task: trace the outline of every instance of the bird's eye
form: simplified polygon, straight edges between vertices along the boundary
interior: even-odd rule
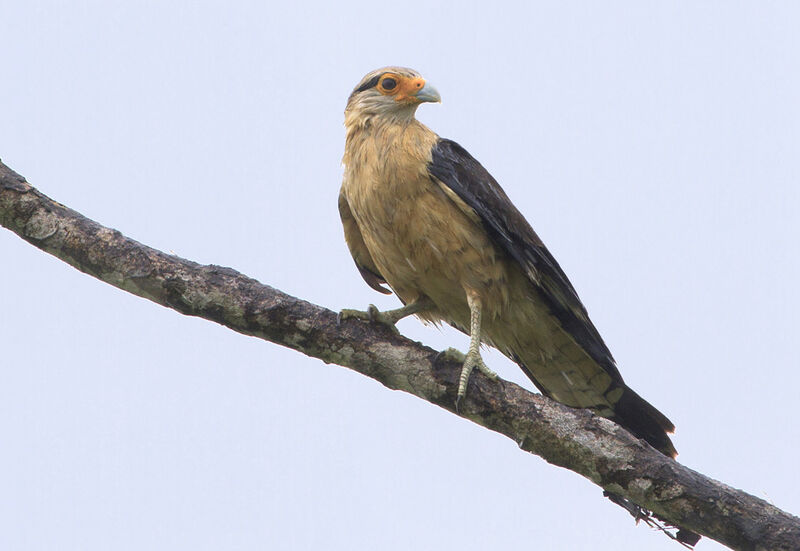
[[[394,78],[388,77],[381,82],[381,87],[385,90],[390,91],[397,87],[397,82]]]

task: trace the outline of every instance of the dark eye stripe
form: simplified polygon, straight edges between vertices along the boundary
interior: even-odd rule
[[[374,87],[377,85],[382,75],[382,74],[374,77],[355,90],[354,90],[353,94],[356,94]]]

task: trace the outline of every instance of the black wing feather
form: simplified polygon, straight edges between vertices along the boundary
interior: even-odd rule
[[[589,355],[611,375],[614,380],[621,383],[622,379],[610,352],[592,323],[574,288],[555,259],[532,228],[488,171],[460,145],[451,140],[440,139],[433,148],[431,162],[428,167],[429,173],[448,187],[476,212],[493,241],[520,264],[562,326]]]

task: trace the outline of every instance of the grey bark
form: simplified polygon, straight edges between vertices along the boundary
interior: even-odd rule
[[[383,327],[349,319],[337,325],[337,315],[332,311],[288,295],[224,266],[202,265],[155,250],[101,225],[46,197],[5,165],[0,162],[0,224],[28,242],[92,276],[124,290],[187,315],[205,318],[247,335],[255,336],[299,351],[303,354],[353,369],[384,384],[388,388],[405,391],[514,440],[524,450],[584,476],[604,490],[648,510],[670,524],[702,534],[736,550],[800,550],[800,520],[762,500],[702,475],[664,456],[611,421],[582,410],[572,409],[506,381],[491,381],[478,372],[473,375],[467,395],[456,413],[455,402],[460,366],[438,355],[436,351]]]

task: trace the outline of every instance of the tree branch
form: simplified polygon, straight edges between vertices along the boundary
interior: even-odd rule
[[[337,324],[336,313],[286,294],[226,267],[199,264],[147,247],[93,221],[43,195],[0,162],[0,223],[28,242],[88,274],[117,287],[187,315],[205,318],[244,334],[255,336],[296,350],[327,362],[344,366],[377,380],[389,388],[409,392],[446,410],[513,439],[524,450],[584,476],[608,492],[639,505],[672,524],[707,536],[732,548],[746,550],[792,550],[800,547],[800,520],[762,500],[722,484],[669,459],[612,422],[582,410],[569,408],[504,380],[492,381],[475,372],[467,396],[456,413],[454,406],[460,365],[438,358],[438,352],[379,326],[350,320]]]

